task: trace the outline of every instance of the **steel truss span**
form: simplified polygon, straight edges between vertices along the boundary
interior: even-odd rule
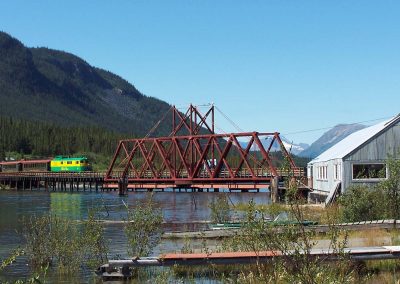
[[[113,184],[123,183],[132,188],[152,188],[175,187],[198,188],[238,188],[247,189],[268,187],[273,180],[289,174],[301,176],[301,172],[296,166],[292,158],[283,144],[278,132],[265,133],[253,132],[218,134],[214,133],[214,105],[203,116],[197,107],[191,105],[185,114],[181,113],[173,106],[170,110],[172,117],[172,130],[170,135],[165,137],[149,137],[123,140],[119,141],[117,148],[104,180],[106,183]],[[284,171],[278,166],[276,155],[272,151],[278,145],[285,164]]]

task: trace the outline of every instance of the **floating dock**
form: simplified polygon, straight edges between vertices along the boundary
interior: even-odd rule
[[[284,253],[277,251],[261,251],[259,252],[226,252],[218,253],[164,254],[157,257],[147,257],[119,260],[111,260],[97,269],[96,273],[106,279],[111,278],[127,278],[131,277],[131,268],[137,267],[160,266],[165,266],[165,267],[177,265],[189,266],[200,265],[218,265],[241,264],[250,264],[258,262],[263,263],[270,261],[274,258],[291,257],[292,252]],[[395,259],[400,259],[400,246],[378,246],[376,247],[357,247],[345,248],[343,253],[349,256],[349,259],[355,261]],[[336,261],[341,259],[337,251],[328,249],[312,249],[309,253],[310,257],[319,258],[325,261]]]

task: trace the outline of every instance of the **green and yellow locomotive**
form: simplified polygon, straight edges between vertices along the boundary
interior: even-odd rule
[[[56,156],[50,163],[50,171],[55,172],[65,172],[63,171],[74,172],[89,171],[91,170],[91,166],[88,161],[89,160],[85,157],[74,157],[60,156]]]

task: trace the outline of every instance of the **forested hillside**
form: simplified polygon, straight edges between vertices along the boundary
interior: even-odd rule
[[[34,121],[50,122],[57,125],[70,126],[88,126],[99,127],[118,132],[136,135],[144,135],[160,118],[170,107],[167,103],[151,97],[144,96],[130,83],[113,73],[91,66],[81,58],[65,52],[43,48],[27,48],[23,44],[6,33],[0,32],[0,115]],[[168,134],[168,130],[160,126],[158,134]]]
[[[36,158],[53,157],[57,155],[71,155],[82,154],[88,156],[97,165],[103,169],[108,165],[110,159],[116,148],[119,139],[126,138],[127,135],[118,134],[95,127],[88,126],[84,127],[63,127],[52,124],[24,121],[8,117],[0,117],[0,161],[6,158],[12,158],[16,159],[25,158]]]

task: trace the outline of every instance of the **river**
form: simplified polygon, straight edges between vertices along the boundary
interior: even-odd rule
[[[129,196],[120,197],[116,192],[98,193],[93,192],[77,193],[34,191],[2,191],[0,195],[0,259],[4,259],[12,250],[23,244],[23,239],[21,235],[23,218],[51,213],[66,217],[72,220],[81,220],[87,218],[88,210],[95,208],[100,209],[101,219],[117,221],[126,219],[126,209],[125,204],[132,208],[150,198],[151,193],[143,192],[129,193]],[[221,193],[163,192],[153,193],[153,201],[156,207],[160,208],[164,217],[166,231],[177,231],[185,229],[203,229],[206,224],[190,225],[192,222],[208,220],[210,216],[210,211],[208,204],[219,194],[227,194],[232,203],[247,203],[252,199],[257,203],[270,203],[269,193],[265,192],[255,193],[251,192],[247,193],[234,192],[230,193]],[[105,226],[105,236],[108,241],[110,251],[109,258],[118,257],[128,257],[126,240],[122,225],[114,224]],[[15,262],[0,273],[0,283],[6,281],[13,282],[19,279],[26,279],[31,273],[27,258],[21,257]],[[164,240],[153,250],[153,256],[165,252],[179,252],[183,244],[181,240]],[[76,283],[97,282],[97,278],[92,271],[85,271],[79,278]],[[61,278],[50,271],[47,277],[47,283],[72,283],[71,279]],[[201,248],[200,242],[193,244]]]

